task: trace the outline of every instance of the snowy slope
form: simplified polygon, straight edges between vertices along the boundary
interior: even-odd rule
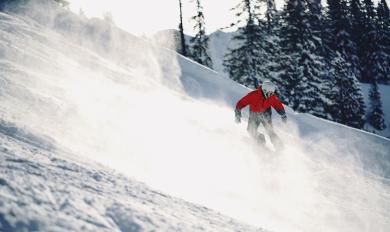
[[[234,124],[233,109],[235,101],[249,90],[169,50],[154,46],[100,21],[83,19],[58,9],[38,7],[35,11],[29,10],[18,15],[0,14],[0,92],[1,142],[3,150],[1,154],[1,205],[0,222],[3,226],[21,225],[25,228],[57,229],[66,231],[70,221],[74,229],[125,230],[130,226],[163,230],[242,230],[247,232],[250,228],[205,209],[169,196],[174,196],[212,209],[258,228],[276,231],[386,231],[390,226],[389,212],[390,140],[307,115],[297,114],[288,109],[289,123],[284,127],[276,116],[275,129],[281,136],[286,145],[285,151],[278,153],[261,150],[252,143],[247,134],[245,122],[240,125]],[[105,165],[132,179],[127,179],[100,165]],[[153,192],[146,185],[165,193],[165,197]],[[88,194],[92,194],[94,208],[89,206]],[[46,214],[59,220],[48,221]],[[61,211],[61,202],[65,202],[65,212]],[[148,204],[144,208],[141,198]],[[64,198],[56,200],[57,194]],[[146,183],[140,184],[133,179]]]
[[[262,231],[240,224],[233,220],[204,207],[187,202],[156,191],[143,184],[123,176],[112,170],[90,162],[86,163],[76,163],[69,158],[63,159],[69,155],[50,149],[43,149],[30,142],[39,142],[33,139],[22,141],[25,136],[20,130],[15,133],[9,132],[17,128],[8,125],[7,131],[3,122],[0,137],[1,144],[0,153],[0,231]]]

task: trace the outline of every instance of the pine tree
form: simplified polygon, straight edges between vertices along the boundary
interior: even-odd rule
[[[364,54],[365,54],[362,48],[364,47],[365,40],[364,36],[365,32],[363,30],[365,27],[364,12],[363,14],[362,6],[360,0],[350,0],[349,3],[347,10],[348,21],[350,22],[351,27],[350,31],[351,39],[354,43],[356,46],[356,54],[360,63],[363,59]],[[364,81],[362,75],[362,68],[360,64],[358,69],[358,73],[354,72],[359,81]]]
[[[323,82],[325,62],[322,56],[317,55],[319,39],[313,35],[310,20],[311,16],[306,2],[302,0],[288,0],[283,11],[283,24],[281,30],[281,34],[280,43],[282,52],[279,63],[279,70],[281,74],[279,78],[280,91],[282,96],[294,110],[310,113],[322,117],[326,117],[324,109],[324,103],[328,101],[322,89],[326,86]]]
[[[260,81],[264,80],[263,72],[267,71],[262,69],[261,64],[263,64],[266,58],[262,42],[262,36],[261,29],[259,26],[259,12],[260,6],[258,1],[242,0],[233,10],[237,11],[236,15],[239,19],[236,23],[232,23],[231,26],[239,26],[241,22],[245,24],[238,29],[238,34],[232,38],[240,45],[234,49],[230,49],[229,53],[225,57],[223,64],[231,79],[252,88],[257,88]]]
[[[375,53],[370,55],[371,60],[376,60],[372,68],[372,72],[376,74],[376,80],[380,83],[390,83],[390,13],[389,9],[385,0],[383,0],[378,3],[376,10],[376,35],[374,40],[377,45],[377,49]]]
[[[261,80],[269,80],[275,83],[281,83],[278,70],[278,63],[281,51],[280,46],[280,40],[281,16],[280,12],[276,10],[275,1],[273,0],[265,0],[266,6],[265,15],[264,20],[260,20],[259,24],[261,32],[261,39],[260,43],[263,50],[263,57],[261,65]]]
[[[388,51],[389,47],[385,45],[389,45],[389,35],[388,31],[374,30],[367,35],[370,39],[371,43],[366,45],[367,53],[364,57],[365,67],[365,80],[370,80],[371,83],[375,81],[385,82],[390,80],[390,70],[389,55]]]
[[[203,11],[203,9],[200,3],[200,0],[196,0],[197,14],[191,18],[195,21],[195,24],[194,28],[197,32],[198,33],[194,36],[196,37],[191,38],[192,48],[191,55],[192,59],[199,63],[208,67],[212,68],[212,61],[207,51],[208,49],[208,41],[209,39],[205,32],[205,21]]]
[[[384,130],[386,127],[384,120],[384,116],[381,103],[380,94],[378,90],[378,85],[375,80],[371,85],[370,92],[369,91],[370,107],[368,117],[368,122],[369,122],[371,126],[378,130]]]
[[[309,11],[308,11],[311,29],[312,33],[319,38],[318,45],[316,46],[320,47],[322,46],[321,44],[322,42],[320,37],[319,36],[321,35],[322,23],[322,10],[321,1],[319,0],[311,0],[313,1],[308,1],[308,7]]]
[[[179,30],[180,34],[180,38],[181,50],[178,52],[180,53],[184,56],[187,56],[187,49],[188,49],[186,44],[184,31],[183,22],[182,5],[182,4],[181,0],[179,0],[179,5],[180,17]]]
[[[360,76],[359,58],[358,58],[356,45],[352,39],[350,34],[351,28],[347,15],[347,3],[343,0],[328,0],[327,23],[327,42],[329,47],[331,48],[330,59],[331,68],[332,90],[329,95],[332,105],[328,106],[328,111],[331,115],[334,121],[358,128],[362,128],[364,115],[364,103],[357,76]]]
[[[363,0],[362,4],[363,6],[363,10],[365,14],[365,18],[367,21],[367,26],[370,27],[373,25],[373,21],[375,17],[375,10],[374,5],[372,1],[373,0]]]
[[[379,4],[377,13],[375,13],[374,5],[371,0],[363,0],[363,9],[365,22],[364,33],[365,33],[363,39],[365,43],[361,50],[364,52],[363,61],[363,80],[367,81],[371,83],[371,87],[369,95],[370,105],[368,116],[368,121],[375,129],[380,130],[385,129],[384,117],[381,104],[380,95],[378,89],[378,80],[385,79],[387,74],[389,76],[388,50],[386,53],[386,40],[388,40],[388,30],[382,30],[378,19],[380,18],[379,14],[382,14],[381,4]]]
[[[373,3],[371,0],[363,0],[362,5],[362,11],[363,15],[364,23],[363,27],[361,29],[361,33],[363,33],[361,45],[359,49],[361,50],[362,54],[361,60],[362,76],[362,81],[365,82],[372,83],[375,79],[372,72],[373,64],[370,60],[373,55],[377,50],[377,44],[373,44],[377,37],[376,29],[375,24],[375,11]]]
[[[339,52],[343,56],[344,60],[350,64],[349,67],[353,70],[351,70],[358,79],[361,79],[360,64],[360,59],[359,59],[357,46],[350,33],[351,31],[351,25],[348,16],[347,5],[345,0],[328,0],[327,23],[328,27],[327,28],[328,35],[327,42],[331,50]]]
[[[379,27],[384,30],[390,30],[390,13],[386,0],[382,0],[378,3],[377,10],[377,18]]]
[[[329,71],[332,75],[332,82],[329,94],[332,104],[328,106],[327,112],[331,113],[332,120],[343,124],[357,128],[362,128],[364,123],[364,103],[363,96],[359,87],[360,84],[349,66],[351,65],[344,60],[343,56],[338,52],[336,52],[331,62],[332,69]]]
[[[381,11],[383,9],[380,3],[377,9],[375,9],[371,0],[363,0],[363,10],[365,22],[366,22],[365,27],[363,27],[364,34],[361,49],[363,51],[362,58],[362,80],[366,82],[372,83],[375,81],[385,82],[390,79],[389,44],[389,32],[388,28],[383,28],[380,20],[383,15]]]
[[[270,33],[275,26],[277,18],[276,17],[277,12],[275,2],[275,0],[265,0],[266,2],[266,8],[265,15],[267,27],[267,29]]]
[[[333,38],[329,36],[326,17],[325,12],[320,0],[316,0],[314,1],[308,1],[310,22],[312,33],[315,37],[316,47],[316,55],[322,57],[324,61],[324,66],[322,82],[323,82],[322,90],[325,97],[323,102],[324,106],[324,118],[334,120],[335,114],[334,116],[332,112],[331,107],[335,105],[335,99],[332,93],[334,89],[335,77],[339,74],[334,73],[338,70],[335,66],[336,62],[335,61],[340,58],[338,53],[332,50],[329,43]],[[339,60],[343,60],[342,58]]]

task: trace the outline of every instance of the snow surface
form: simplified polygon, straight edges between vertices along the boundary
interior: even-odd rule
[[[43,142],[34,140],[23,141],[19,138],[25,138],[22,130],[15,133],[9,133],[12,127],[8,127],[8,132],[4,129],[0,135],[1,146],[0,153],[0,231],[263,231],[252,227],[243,225],[232,219],[217,213],[205,207],[192,204],[151,189],[144,184],[128,178],[112,170],[90,162],[86,163],[75,162],[68,158],[64,159],[67,155],[55,150],[41,148],[30,142]]]
[[[6,231],[32,230],[47,231],[91,230],[124,231],[173,230],[248,231],[262,228],[272,231],[388,231],[390,204],[390,140],[288,109],[288,124],[284,125],[275,113],[274,128],[285,143],[285,151],[275,152],[270,143],[265,151],[254,145],[246,133],[246,119],[241,125],[234,124],[234,103],[249,90],[216,73],[172,52],[130,35],[103,21],[83,19],[55,7],[28,6],[17,14],[0,14],[0,152],[0,223]],[[235,220],[252,225],[246,227]],[[215,211],[233,218],[222,216]]]

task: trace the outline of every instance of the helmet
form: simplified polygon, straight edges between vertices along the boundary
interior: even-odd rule
[[[268,98],[274,94],[276,90],[276,85],[275,85],[271,82],[270,81],[266,81],[261,85],[261,89],[265,97]]]

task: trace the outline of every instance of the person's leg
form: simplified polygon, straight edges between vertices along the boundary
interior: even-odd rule
[[[260,121],[259,114],[250,112],[247,129],[248,133],[260,144],[264,144],[265,143],[265,139],[264,135],[258,132],[258,126],[260,125]]]
[[[270,113],[266,112],[262,115],[261,120],[261,122],[263,125],[266,131],[266,132],[270,137],[270,139],[276,150],[277,149],[281,149],[283,148],[283,144],[281,140],[277,134],[275,132],[273,128],[272,122],[272,118]]]

